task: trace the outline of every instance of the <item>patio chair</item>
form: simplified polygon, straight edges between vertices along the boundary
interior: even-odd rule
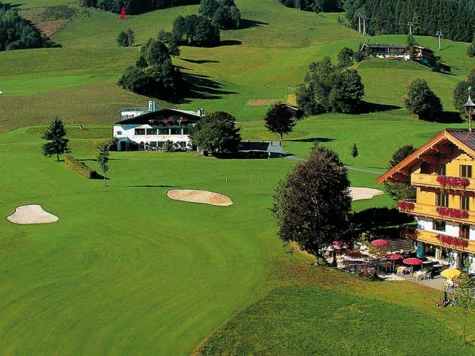
[[[432,272],[429,272],[425,274],[424,278],[425,280],[429,280],[432,279]]]

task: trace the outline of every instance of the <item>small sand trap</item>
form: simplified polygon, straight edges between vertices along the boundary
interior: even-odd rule
[[[15,212],[11,215],[6,218],[11,222],[17,224],[38,224],[53,223],[58,221],[59,219],[58,217],[52,214],[47,212],[39,205],[24,205],[16,208]]]
[[[212,205],[217,206],[228,206],[233,205],[232,200],[228,197],[224,195],[207,191],[201,190],[171,190],[166,193],[168,197],[173,200],[183,201],[195,203],[200,203]]]
[[[350,189],[350,193],[353,200],[353,201],[360,200],[372,199],[375,196],[379,195],[383,195],[384,193],[383,191],[376,189],[369,188],[355,187],[351,187]]]

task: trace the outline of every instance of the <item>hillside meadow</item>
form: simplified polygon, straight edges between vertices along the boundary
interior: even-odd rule
[[[289,254],[276,235],[277,225],[270,211],[275,184],[299,161],[292,159],[252,160],[221,160],[199,157],[194,153],[113,152],[107,189],[100,180],[86,180],[55,160],[41,156],[41,134],[55,115],[65,120],[74,156],[96,170],[97,146],[109,139],[121,107],[144,106],[149,98],[123,91],[116,84],[122,72],[138,58],[140,45],[163,29],[170,30],[175,17],[199,12],[196,5],[155,11],[121,20],[118,15],[91,9],[62,27],[52,38],[61,48],[0,52],[0,112],[0,159],[2,163],[0,215],[6,218],[18,205],[39,204],[61,219],[53,225],[19,226],[0,219],[0,349],[3,354],[191,354],[293,354],[350,352],[357,354],[426,354],[435,350],[449,354],[473,354],[474,347],[461,345],[461,312],[456,308],[435,308],[440,292],[409,283],[368,283],[337,271],[314,267],[312,258],[304,253]],[[222,45],[215,48],[182,47],[181,57],[173,58],[195,90],[181,102],[158,101],[159,106],[228,111],[238,119],[244,140],[274,140],[278,137],[266,131],[262,119],[271,101],[286,100],[304,77],[310,62],[335,56],[344,45],[354,49],[369,39],[339,23],[345,14],[317,14],[286,8],[273,0],[236,0],[243,16],[243,29],[222,32]],[[443,41],[442,60],[452,66],[452,74],[435,73],[417,64],[372,59],[355,65],[363,79],[369,111],[360,115],[328,114],[303,118],[284,142],[284,150],[302,159],[316,142],[336,150],[347,167],[352,186],[381,188],[374,180],[385,171],[390,155],[403,144],[421,145],[446,127],[466,127],[466,123],[441,124],[416,121],[401,105],[406,86],[412,76],[423,76],[448,110],[453,112],[452,91],[458,81],[465,79],[474,62],[464,54],[469,44]],[[225,208],[171,201],[165,195],[169,189],[207,189],[228,195],[235,205]],[[118,32],[131,27],[137,34],[137,47],[120,49],[115,42]],[[23,11],[39,12],[46,6],[71,3],[66,0],[27,0],[20,3]],[[394,205],[387,194],[353,204],[353,210]],[[405,36],[372,36],[370,42],[404,43]],[[436,49],[436,38],[415,36],[421,45]],[[475,339],[475,319],[468,318],[468,340]],[[355,159],[350,155],[352,145],[356,142],[360,155]]]

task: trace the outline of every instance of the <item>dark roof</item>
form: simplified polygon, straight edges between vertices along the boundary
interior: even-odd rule
[[[189,111],[168,108],[164,108],[159,110],[145,113],[141,115],[128,119],[115,122],[115,124],[144,124],[149,123],[150,120],[163,120],[172,116],[180,116],[187,119],[191,121],[198,121],[201,117],[197,112]]]
[[[408,48],[404,45],[384,44],[374,43],[368,44],[364,43],[363,46],[367,46],[369,48],[391,48],[404,49]]]
[[[446,129],[447,132],[461,142],[470,148],[470,149],[475,150],[475,132],[471,131],[467,129]]]

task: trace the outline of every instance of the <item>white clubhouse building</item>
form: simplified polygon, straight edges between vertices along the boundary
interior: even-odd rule
[[[127,151],[131,145],[138,145],[139,150],[149,149],[154,150],[160,150],[167,141],[171,141],[177,149],[188,150],[192,150],[193,148],[188,135],[188,131],[190,127],[195,125],[198,120],[204,116],[204,110],[190,111],[166,108],[158,110],[154,101],[149,101],[149,108],[125,108],[121,110],[121,120],[115,123],[113,129],[113,137],[118,140],[118,151]]]

